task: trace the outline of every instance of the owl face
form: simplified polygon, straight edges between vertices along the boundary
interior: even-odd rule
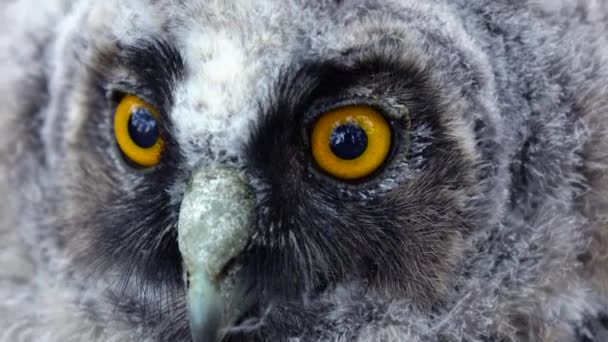
[[[63,246],[78,274],[104,280],[104,297],[124,317],[142,320],[152,335],[168,340],[213,338],[278,340],[299,336],[316,325],[332,306],[324,300],[344,291],[407,301],[419,312],[431,312],[442,305],[446,291],[457,285],[451,279],[461,260],[466,238],[480,226],[492,224],[505,199],[497,190],[498,175],[504,168],[497,142],[500,124],[493,101],[493,85],[486,57],[467,34],[460,21],[438,4],[404,1],[379,5],[371,2],[257,2],[151,1],[78,2],[73,15],[63,24],[54,58],[62,64],[53,71],[62,85],[53,97],[43,133],[49,149],[57,150],[47,162],[57,180],[53,186]]]

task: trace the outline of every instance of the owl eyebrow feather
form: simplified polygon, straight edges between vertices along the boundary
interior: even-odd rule
[[[187,75],[184,59],[178,48],[166,39],[158,37],[150,39],[142,39],[129,43],[117,42],[110,46],[98,49],[95,59],[87,64],[87,69],[91,76],[92,89],[105,89],[111,91],[128,92],[144,98],[162,112],[168,112],[173,104],[173,94],[177,83]],[[120,70],[126,70],[127,76],[122,72],[116,72]]]
[[[169,109],[173,102],[173,91],[176,83],[185,77],[186,73],[185,64],[181,54],[175,46],[166,40],[162,39],[155,39],[150,41],[141,41],[134,45],[126,46],[120,55],[122,64],[134,72],[140,83],[139,85],[152,91],[159,106],[165,111]]]

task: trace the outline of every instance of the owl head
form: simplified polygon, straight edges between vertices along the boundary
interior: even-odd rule
[[[550,76],[574,66],[577,47],[560,47],[557,20],[546,9],[504,2],[376,1],[128,1],[55,3],[49,6],[49,30],[41,33],[35,71],[26,71],[13,92],[28,91],[27,101],[9,101],[16,109],[9,126],[17,143],[9,145],[14,183],[24,188],[15,207],[23,213],[18,218],[50,280],[73,293],[67,301],[80,319],[98,326],[98,335],[142,339],[211,341],[274,340],[516,340],[514,336],[543,337],[552,322],[571,322],[599,311],[580,276],[581,256],[589,237],[583,228],[590,219],[575,201],[584,194],[584,149],[591,135],[574,132],[587,117],[572,109],[584,102],[573,91],[580,84]],[[571,333],[578,326],[564,324],[558,328]]]

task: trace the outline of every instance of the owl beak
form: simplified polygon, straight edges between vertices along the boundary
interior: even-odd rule
[[[234,298],[239,289],[234,283],[234,279],[226,275],[225,266],[242,251],[251,235],[254,219],[255,198],[248,184],[237,170],[215,167],[207,167],[195,172],[184,195],[179,217],[178,230],[178,243],[184,265],[187,288],[186,297],[191,331],[194,342],[207,342],[220,340],[223,336],[222,328],[234,324],[239,314],[238,309],[234,307]]]

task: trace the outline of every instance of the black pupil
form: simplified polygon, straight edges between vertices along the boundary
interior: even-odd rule
[[[150,112],[150,111],[142,107],[138,107],[130,116],[128,129],[131,139],[140,147],[145,148],[151,148],[157,142],[159,135],[157,121]]]
[[[368,140],[366,132],[358,125],[350,123],[338,126],[334,129],[330,137],[330,147],[333,153],[338,157],[345,160],[351,160],[359,157],[366,151],[368,144]]]

